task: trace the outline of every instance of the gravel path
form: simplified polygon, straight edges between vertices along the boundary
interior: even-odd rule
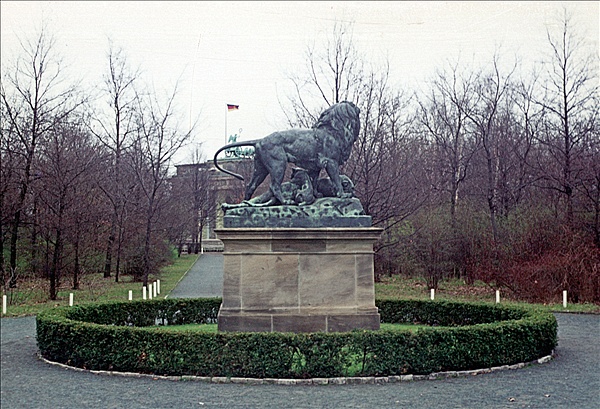
[[[346,385],[300,386],[216,384],[202,382],[158,380],[144,378],[98,375],[50,365],[38,359],[35,338],[35,317],[1,319],[1,384],[0,405],[1,409],[26,408],[82,408],[98,409],[115,408],[331,408],[584,408],[600,409],[600,315],[556,314],[559,324],[559,343],[554,361],[540,365],[534,365],[521,369],[474,376],[432,381],[422,381],[377,385]],[[218,263],[219,255],[203,255],[198,264]],[[203,275],[204,267],[196,265],[185,279]],[[182,280],[179,286],[194,287]]]

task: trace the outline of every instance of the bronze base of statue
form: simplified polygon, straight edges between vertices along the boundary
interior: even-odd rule
[[[290,206],[240,207],[227,209],[223,218],[223,227],[230,228],[263,227],[282,228],[349,227],[372,227],[372,217],[365,214],[358,198],[322,198],[309,205],[297,206]]]

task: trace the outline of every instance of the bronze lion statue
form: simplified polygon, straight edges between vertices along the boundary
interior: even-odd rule
[[[271,178],[270,191],[279,204],[295,204],[292,199],[284,197],[281,188],[288,163],[292,163],[306,171],[314,187],[321,172],[324,168],[333,186],[333,191],[337,197],[350,197],[344,192],[339,173],[339,167],[348,160],[354,143],[358,139],[360,127],[359,108],[352,102],[345,101],[333,105],[323,112],[315,125],[310,129],[294,129],[275,132],[261,139],[232,143],[221,148],[214,154],[214,163],[216,168],[239,179],[244,180],[242,176],[222,168],[218,165],[217,158],[218,154],[224,150],[242,146],[253,146],[255,151],[254,156],[254,172],[252,178],[246,187],[244,200],[250,200],[258,187],[269,174]]]
[[[317,181],[317,189],[314,188],[307,173],[304,169],[294,168],[292,171],[291,181],[282,183],[281,188],[284,199],[292,201],[299,206],[312,205],[318,198],[329,197],[336,197],[333,186],[329,178],[319,178]],[[223,203],[221,207],[225,211],[231,209],[247,207],[265,207],[277,205],[279,203],[270,190],[262,194],[249,200],[245,200],[238,204],[233,204]],[[350,197],[354,197],[354,183],[345,175],[340,175],[340,178],[345,196]]]
[[[284,200],[292,202],[300,206],[312,204],[315,200],[315,192],[307,172],[303,169],[299,168],[293,168],[292,173],[291,180],[287,182],[282,183],[281,189]],[[278,200],[274,196],[270,189],[265,192],[249,200],[244,200],[238,204],[233,204],[223,203],[221,207],[225,211],[229,209],[245,207],[264,207],[273,206],[279,204]],[[342,179],[345,176],[339,175]]]

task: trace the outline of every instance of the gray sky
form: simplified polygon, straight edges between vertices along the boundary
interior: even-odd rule
[[[598,45],[599,31],[599,2],[519,1],[498,2],[488,1],[477,2],[313,1],[292,2],[284,1],[218,1],[132,2],[102,1],[2,1],[0,1],[2,61],[17,50],[17,37],[33,38],[44,21],[57,40],[57,49],[90,86],[98,86],[107,67],[108,37],[125,50],[131,64],[142,68],[146,80],[153,83],[157,90],[170,90],[179,78],[181,86],[180,103],[188,114],[201,119],[193,142],[203,142],[203,151],[209,159],[219,147],[225,144],[226,122],[228,135],[242,129],[241,140],[258,139],[286,126],[279,100],[284,100],[289,87],[288,72],[300,73],[307,45],[326,39],[336,21],[353,22],[356,47],[374,62],[389,60],[391,77],[401,87],[418,90],[427,78],[448,59],[488,61],[499,46],[508,57],[516,53],[525,58],[524,65],[540,59],[547,48],[546,30],[563,7],[572,12],[580,32]],[[191,158],[191,148],[178,155],[177,162],[188,162]],[[239,110],[227,113],[227,103],[239,105]]]

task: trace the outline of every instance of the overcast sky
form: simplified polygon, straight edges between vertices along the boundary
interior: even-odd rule
[[[131,64],[142,68],[145,78],[157,89],[171,90],[177,80],[181,85],[181,102],[192,116],[201,118],[193,143],[202,142],[204,152],[209,159],[226,141],[225,135],[235,133],[242,127],[241,139],[248,140],[262,137],[285,126],[280,101],[284,100],[289,86],[288,73],[299,73],[308,44],[325,40],[336,21],[354,23],[354,37],[357,48],[373,61],[389,60],[392,79],[402,86],[417,90],[428,77],[448,59],[463,58],[488,61],[497,48],[534,59],[540,59],[547,45],[546,30],[565,6],[572,13],[580,32],[598,45],[599,31],[599,2],[519,1],[445,2],[344,1],[324,2],[308,1],[298,2],[276,1],[253,2],[209,1],[144,2],[90,1],[2,1],[0,5],[1,23],[1,53],[3,62],[18,49],[17,38],[33,38],[44,21],[57,40],[57,49],[89,85],[100,84],[107,65],[108,38],[124,49]],[[190,162],[192,147],[178,155],[177,163]],[[227,113],[227,103],[239,105],[239,110]]]

